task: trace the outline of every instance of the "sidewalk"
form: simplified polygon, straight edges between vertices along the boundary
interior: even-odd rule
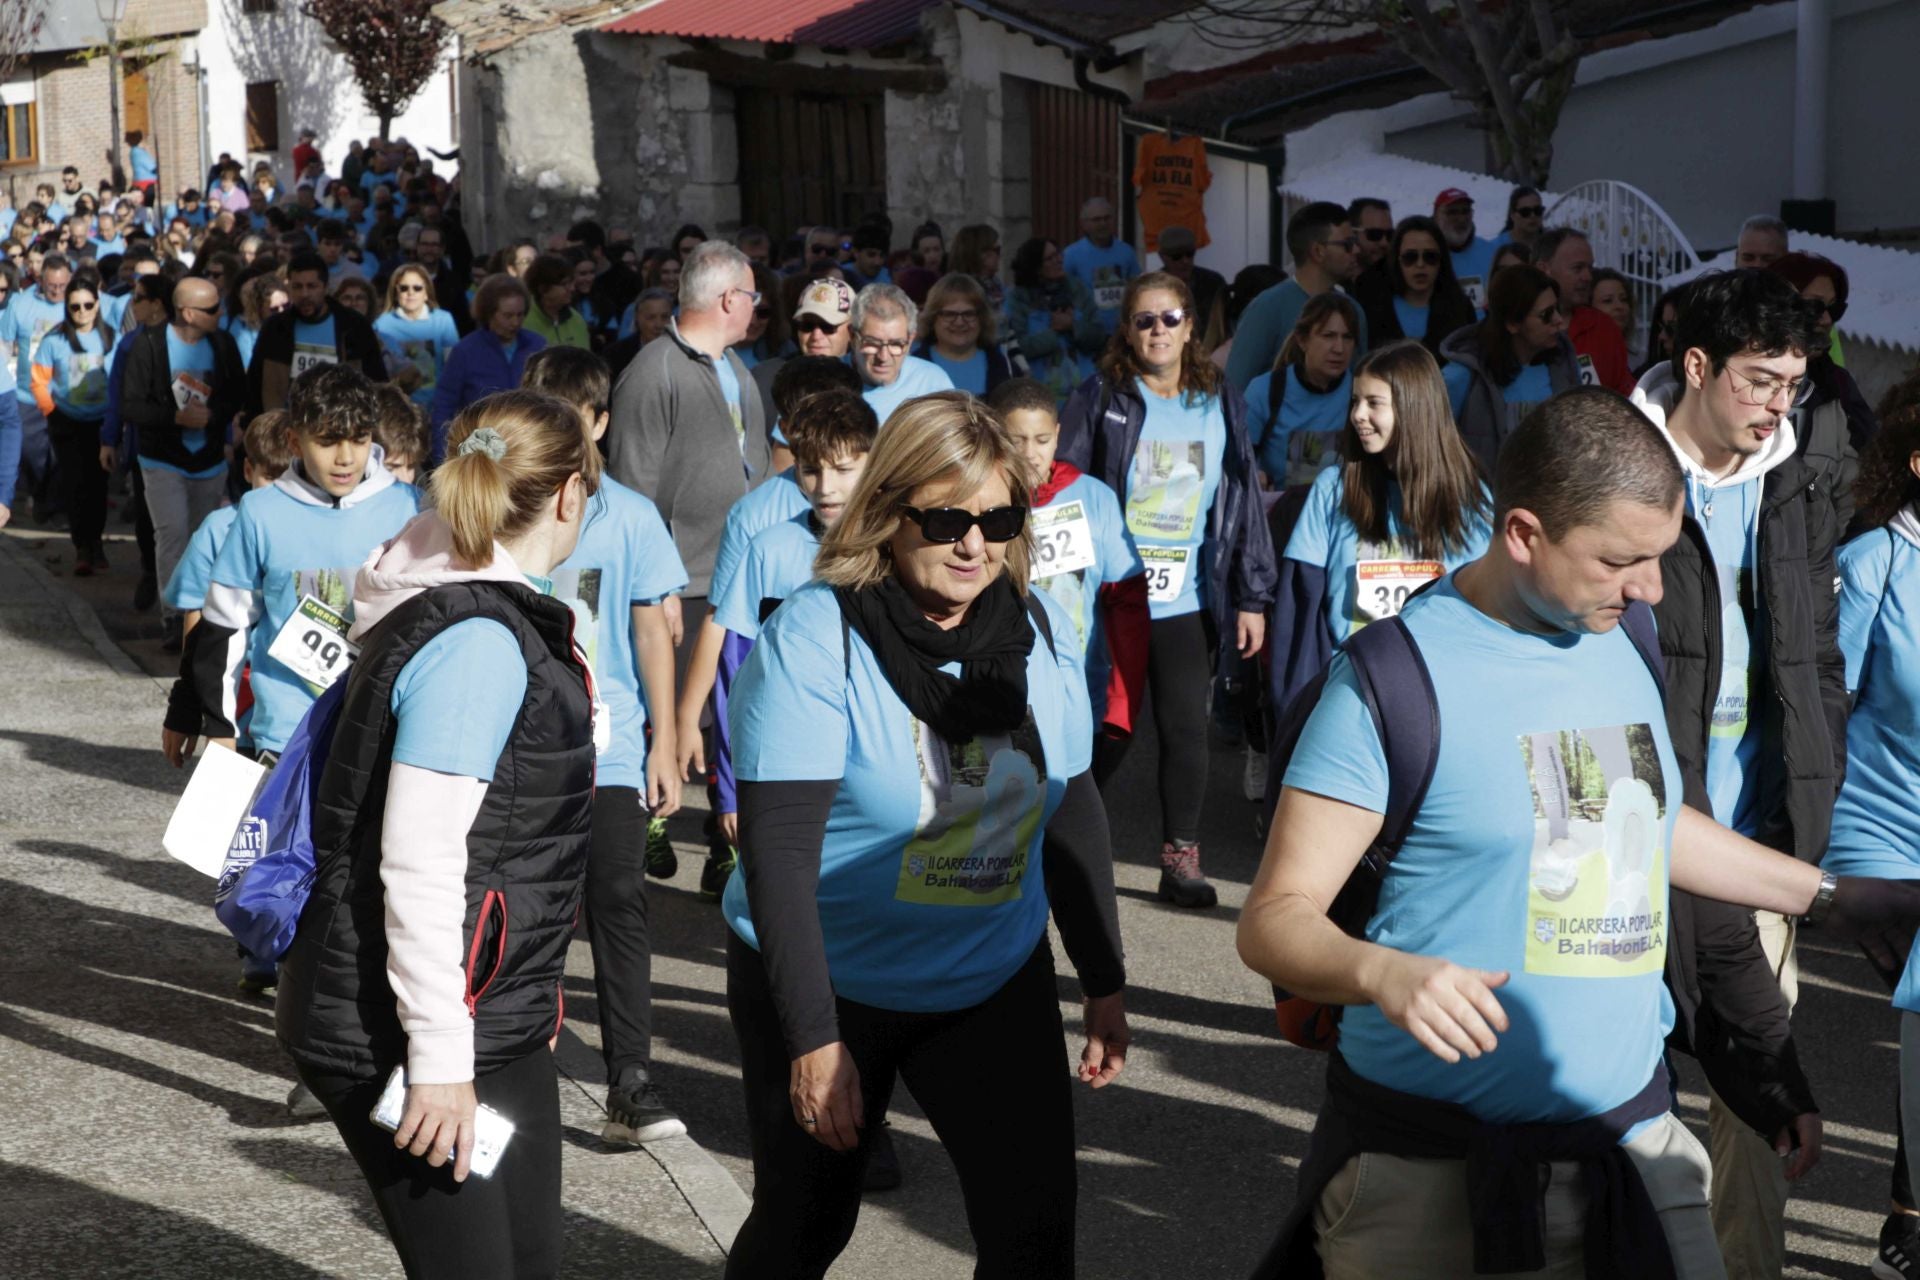
[[[210,913],[211,882],[160,852],[159,838],[185,776],[167,767],[157,747],[166,683],[142,671],[165,670],[154,643],[132,645],[140,664],[118,648],[90,607],[45,563],[67,550],[64,541],[8,529],[0,534],[0,869],[0,1116],[0,1254],[8,1277],[231,1276],[239,1280],[324,1276],[397,1277],[401,1272],[352,1163],[328,1124],[293,1124],[283,1110],[291,1072],[272,1035],[271,1001],[238,995],[232,943]],[[618,1153],[600,1143],[604,1089],[594,1025],[571,1022],[561,1045],[568,1276],[642,1275],[666,1280],[716,1276],[748,1201],[731,1177],[691,1140]],[[585,944],[575,948],[569,990],[592,989]],[[130,591],[133,574],[116,571],[107,590]],[[130,542],[114,542],[115,564],[134,562]]]

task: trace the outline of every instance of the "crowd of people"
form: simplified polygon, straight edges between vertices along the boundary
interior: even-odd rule
[[[118,485],[137,519],[136,609],[158,607],[180,666],[160,738],[176,766],[214,742],[273,767],[332,699],[312,808],[317,875],[286,954],[240,956],[243,987],[273,990],[298,1113],[331,1118],[362,1172],[409,1276],[555,1275],[563,1246],[555,1040],[567,944],[579,923],[592,942],[612,1143],[643,1144],[686,1131],[654,1082],[647,879],[678,871],[666,825],[691,785],[707,791],[701,892],[718,904],[756,1184],[729,1276],[822,1276],[851,1238],[862,1195],[900,1181],[883,1117],[903,1080],[956,1163],[983,1276],[1068,1276],[1074,1271],[1075,1139],[1048,919],[1086,1000],[1077,1080],[1099,1089],[1121,1074],[1130,1040],[1106,791],[1146,716],[1155,729],[1158,898],[1178,909],[1217,907],[1200,848],[1214,726],[1246,744],[1241,787],[1268,840],[1237,934],[1293,1038],[1334,1052],[1298,1200],[1261,1275],[1779,1276],[1789,1184],[1821,1156],[1820,1110],[1793,1043],[1797,934],[1809,924],[1866,949],[1902,1011],[1902,1137],[1920,1118],[1920,1000],[1907,958],[1920,900],[1920,851],[1908,820],[1920,675],[1903,608],[1920,599],[1920,374],[1870,407],[1841,363],[1848,276],[1761,217],[1741,228],[1735,269],[1702,276],[1636,318],[1631,285],[1521,187],[1490,237],[1461,189],[1398,221],[1385,200],[1307,204],[1286,226],[1291,271],[1253,263],[1228,280],[1195,264],[1196,233],[1167,227],[1145,271],[1104,198],[1088,200],[1075,243],[1031,237],[1008,257],[993,226],[742,228],[723,240],[687,224],[656,249],[594,222],[478,251],[461,228],[458,188],[405,143],[355,143],[335,172],[306,137],[291,180],[220,157],[201,189],[87,188],[76,168],[0,218],[8,396],[0,400],[0,514],[68,530],[74,575],[110,573],[103,534]],[[1920,1215],[1902,1141],[1874,1273],[1920,1276]],[[1675,1117],[1672,1055],[1696,1057],[1712,1086],[1709,1151]],[[468,1177],[482,1107],[517,1127],[495,1177]],[[395,1132],[369,1119],[396,1066],[407,1086]]]

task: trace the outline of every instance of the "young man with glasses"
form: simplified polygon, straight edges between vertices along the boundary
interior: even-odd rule
[[[1788,281],[1758,269],[1707,275],[1683,291],[1672,360],[1649,370],[1632,399],[1663,430],[1684,472],[1686,497],[1680,537],[1659,561],[1664,595],[1654,609],[1666,668],[1667,720],[1690,804],[1742,835],[1816,864],[1827,848],[1835,794],[1843,771],[1849,702],[1836,625],[1834,550],[1840,530],[1830,494],[1798,450],[1792,412],[1818,339],[1812,314]],[[1692,1044],[1714,1087],[1710,1108],[1714,1224],[1731,1275],[1780,1275],[1788,1178],[1810,1167],[1820,1145],[1820,1122],[1791,1054],[1789,1016],[1797,995],[1796,920],[1771,910],[1718,916],[1713,904],[1676,898],[1671,979],[1681,1042]],[[1769,980],[1755,981],[1762,950]]]
[[[1386,200],[1370,197],[1359,197],[1348,205],[1349,220],[1358,238],[1359,258],[1362,272],[1381,266],[1387,259],[1394,227],[1390,204]]]
[[[918,396],[955,389],[949,376],[932,362],[909,354],[917,327],[918,307],[904,292],[894,285],[869,285],[856,296],[851,313],[853,367],[867,389],[863,394],[884,429],[889,416],[903,403]]]
[[[1271,372],[1281,345],[1292,332],[1307,301],[1315,295],[1353,283],[1360,273],[1359,243],[1346,208],[1330,202],[1314,202],[1297,212],[1287,226],[1287,245],[1294,262],[1294,275],[1257,296],[1241,315],[1227,363],[1226,378],[1241,393],[1260,374]],[[1363,354],[1368,347],[1364,316],[1355,355]]]

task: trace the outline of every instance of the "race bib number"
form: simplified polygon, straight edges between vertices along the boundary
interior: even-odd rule
[[[1093,538],[1083,503],[1072,501],[1033,512],[1032,520],[1035,543],[1034,575],[1042,578],[1094,568],[1096,562]]]
[[[323,365],[337,363],[337,353],[333,348],[301,343],[294,347],[291,375],[295,380],[309,369]]]
[[[1124,282],[1097,284],[1093,290],[1094,298],[1098,309],[1104,311],[1117,310],[1123,303],[1127,287]]]
[[[1357,631],[1374,622],[1398,615],[1409,597],[1423,585],[1442,576],[1444,569],[1440,562],[1384,559],[1359,560],[1355,566],[1355,592],[1352,630]]]
[[[1185,592],[1194,547],[1168,547],[1140,546],[1139,551],[1146,568],[1149,603],[1169,604],[1178,600]]]
[[[1581,354],[1576,357],[1580,386],[1599,386],[1600,382],[1592,357],[1585,354]]]
[[[195,374],[183,372],[175,375],[172,384],[172,392],[178,409],[184,409],[193,403],[204,404],[209,402],[211,388],[208,383]]]
[[[1486,286],[1481,276],[1464,276],[1459,278],[1459,283],[1476,309],[1484,312],[1486,305]]]
[[[357,656],[358,649],[346,639],[348,624],[345,617],[312,595],[305,595],[269,646],[268,655],[323,692],[343,673]]]

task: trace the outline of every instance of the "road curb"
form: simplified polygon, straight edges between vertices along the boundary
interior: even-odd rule
[[[732,1243],[751,1209],[751,1199],[730,1174],[715,1158],[690,1137],[680,1136],[647,1143],[641,1148],[655,1160],[676,1186],[723,1254],[730,1254]]]
[[[0,534],[0,550],[33,579],[43,592],[56,601],[69,617],[77,630],[116,674],[152,679],[108,634],[92,607],[40,564],[30,544],[17,537]]]

